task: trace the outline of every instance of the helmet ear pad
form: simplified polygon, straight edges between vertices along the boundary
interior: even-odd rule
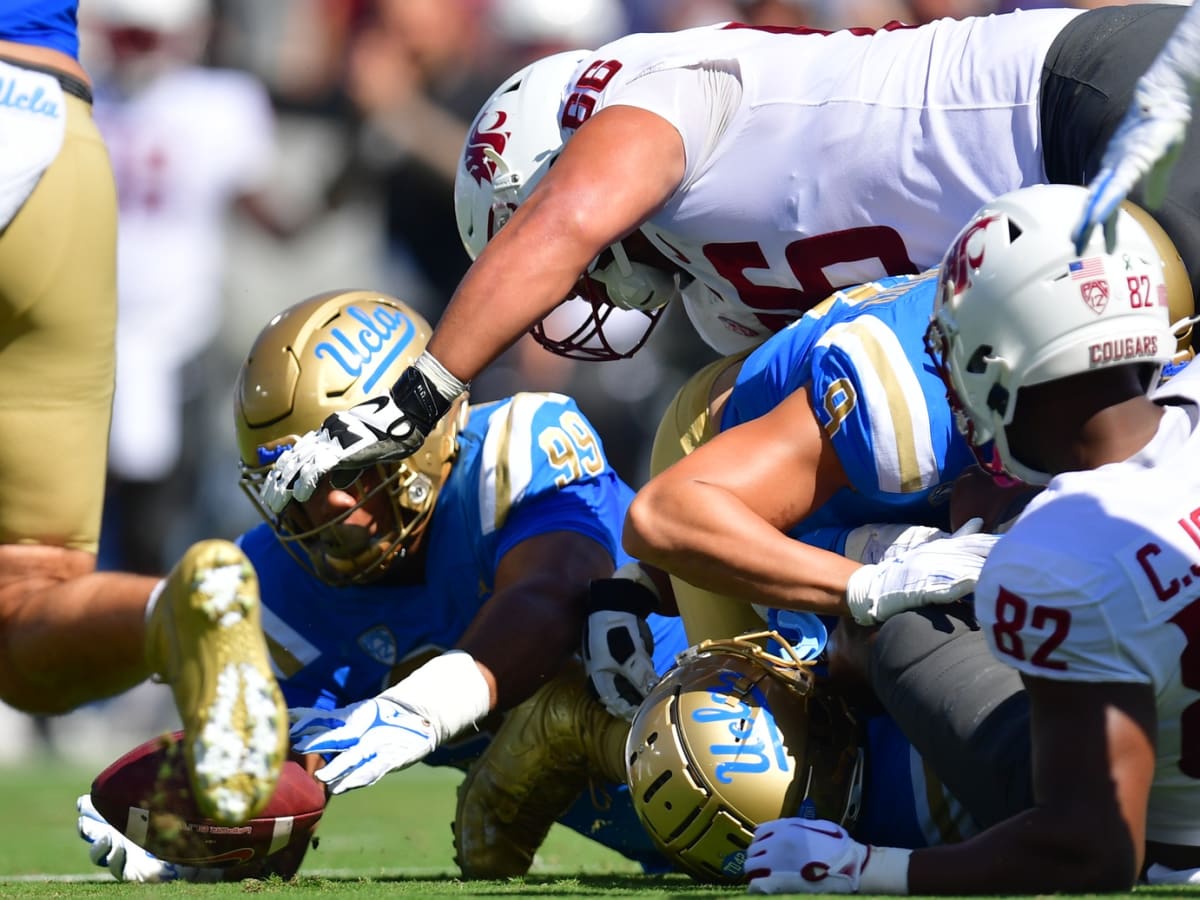
[[[731,642],[706,642],[687,652],[647,696],[634,719],[626,745],[627,778],[636,812],[659,849],[676,865],[701,881],[730,884],[744,882],[745,854],[758,824],[774,819],[798,814],[830,819],[851,827],[857,815],[863,765],[859,728],[841,700],[818,687],[806,664],[792,665],[762,652],[749,652]]]

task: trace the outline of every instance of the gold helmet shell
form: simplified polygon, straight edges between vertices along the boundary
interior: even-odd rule
[[[851,828],[858,816],[864,759],[857,724],[842,701],[818,686],[809,663],[801,661],[777,633],[761,632],[726,641],[706,641],[681,654],[677,665],[653,688],[635,715],[626,744],[627,777],[635,810],[656,845],[671,861],[700,881],[735,884],[744,881],[745,854],[757,826],[767,820],[798,815],[833,820]],[[788,655],[781,657],[766,652],[756,641],[769,638]]]
[[[308,522],[294,503],[275,516],[261,500],[262,485],[276,459],[304,433],[320,428],[327,416],[387,391],[400,375],[422,352],[432,330],[424,318],[407,304],[389,295],[367,290],[337,290],[314,295],[277,314],[258,335],[240,371],[235,388],[234,414],[241,469],[241,487],[290,553],[323,580],[336,585],[377,579],[397,556],[414,550],[424,531],[457,449],[457,433],[467,408],[462,401],[444,417],[415,454],[405,460],[375,465],[375,477],[360,479],[366,484],[338,486],[357,493],[357,510],[380,492],[389,498],[393,522],[385,523],[367,544],[350,553],[337,551],[336,528],[353,510],[325,522]]]
[[[1177,340],[1176,354],[1170,365],[1177,366],[1184,364],[1193,357],[1192,342],[1195,306],[1191,282],[1181,256],[1174,243],[1154,217],[1144,209],[1130,201],[1124,200],[1121,205],[1145,230],[1163,263],[1163,276],[1170,315],[1170,321]]]

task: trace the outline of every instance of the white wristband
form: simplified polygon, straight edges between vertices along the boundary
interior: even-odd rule
[[[908,894],[908,868],[912,850],[888,847],[870,846],[868,857],[860,874],[859,893],[868,894]]]
[[[452,650],[437,656],[417,669],[381,695],[405,705],[430,722],[439,744],[451,738],[486,715],[491,709],[491,695],[489,687],[472,655],[460,650]]]
[[[613,574],[613,578],[629,580],[641,585],[649,590],[654,597],[656,605],[661,605],[661,598],[659,589],[654,581],[638,562],[634,560],[626,563],[619,567]]]
[[[462,381],[450,372],[434,357],[425,350],[413,363],[414,368],[418,369],[438,391],[447,402],[451,402],[468,388],[468,384]]]

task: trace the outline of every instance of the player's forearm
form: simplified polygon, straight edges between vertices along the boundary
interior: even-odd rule
[[[963,894],[982,893],[1041,894],[1056,892],[1083,893],[1130,890],[1137,876],[1135,854],[1125,838],[1125,851],[1121,851],[1122,835],[1096,835],[1097,822],[1082,823],[1054,815],[1044,808],[1024,812],[964,842],[913,851],[908,868],[908,893],[913,894]]]
[[[848,577],[860,565],[845,557],[796,541],[756,514],[730,493],[709,485],[699,485],[689,496],[639,496],[629,511],[623,535],[626,552],[702,588],[752,603],[836,615],[846,615],[845,590]]]
[[[540,203],[531,198],[487,245],[463,279],[439,321],[425,349],[462,381],[470,381],[571,293],[573,286],[599,250],[591,239],[579,235],[570,221],[539,212]]]
[[[495,708],[508,709],[527,698],[557,671],[577,648],[583,625],[583,596],[587,582],[581,583],[577,601],[569,604],[563,602],[563,580],[549,573],[543,577],[526,579],[518,596],[505,596],[500,592],[485,605],[457,645],[471,654],[491,674],[496,686]]]

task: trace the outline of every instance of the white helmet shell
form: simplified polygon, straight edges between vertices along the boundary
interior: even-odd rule
[[[993,474],[1004,472],[1030,484],[1045,484],[1051,476],[1031,469],[1012,457],[1003,428],[1012,421],[1020,388],[1112,366],[1146,362],[1156,367],[1146,389],[1157,383],[1157,374],[1175,352],[1162,260],[1146,230],[1125,209],[1119,213],[1115,251],[1107,253],[1102,232],[1096,229],[1082,255],[1075,255],[1070,235],[1088,197],[1087,189],[1068,185],[1038,185],[1008,193],[982,207],[951,244],[943,260],[929,335],[930,350],[940,367],[958,414],[958,426],[976,450],[994,440],[997,460],[980,459]]]
[[[559,53],[531,63],[504,81],[484,104],[471,126],[460,157],[454,188],[455,213],[462,243],[472,259],[476,258],[546,172],[564,144],[559,121],[560,108],[575,71],[591,51],[576,50]]]

